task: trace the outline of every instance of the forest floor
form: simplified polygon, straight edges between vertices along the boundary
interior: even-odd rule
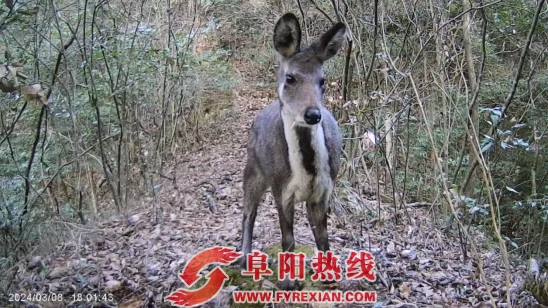
[[[64,303],[31,301],[22,306],[36,307],[171,307],[163,298],[184,285],[178,275],[190,259],[198,252],[216,245],[239,248],[242,214],[242,175],[246,159],[246,146],[247,133],[254,116],[274,98],[274,92],[254,89],[246,79],[253,74],[243,74],[242,86],[233,92],[233,104],[218,120],[217,133],[196,151],[185,153],[170,168],[176,181],[164,180],[154,197],[144,198],[129,213],[112,218],[92,226],[73,226],[74,236],[56,248],[52,255],[32,256],[18,264],[13,272],[12,287],[21,293],[32,294],[37,292],[63,294]],[[332,250],[343,260],[350,250],[367,250],[375,256],[377,278],[375,282],[342,280],[338,289],[376,291],[378,303],[375,307],[490,307],[494,301],[498,307],[506,307],[505,268],[495,243],[482,232],[472,229],[468,232],[478,249],[477,257],[470,251],[465,261],[456,229],[442,232],[429,206],[409,207],[394,214],[393,205],[382,203],[350,188],[337,187],[339,211],[334,211],[329,220],[329,237]],[[279,247],[281,240],[277,214],[271,195],[267,194],[259,209],[254,234],[253,249],[265,251]],[[536,302],[529,293],[520,291],[526,272],[526,265],[517,258],[510,260],[511,298],[515,307],[534,307]],[[298,205],[295,214],[295,239],[309,259],[314,250],[314,240],[302,205]],[[232,307],[230,291],[245,288],[239,273],[231,275],[222,292],[204,307]],[[258,290],[270,288],[274,285],[263,281],[246,289]],[[477,270],[475,259],[482,259],[482,271]],[[338,307],[365,306],[352,304],[342,305]],[[222,266],[227,270],[235,266]],[[288,304],[275,304],[282,308]]]

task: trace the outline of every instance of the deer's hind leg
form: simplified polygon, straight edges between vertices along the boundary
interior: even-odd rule
[[[256,219],[258,207],[267,188],[268,188],[267,183],[260,169],[252,164],[248,163],[244,171],[243,186],[244,193],[243,202],[242,237],[242,251],[244,254],[241,259],[241,267],[245,269],[247,256],[251,252],[251,248],[254,225]]]

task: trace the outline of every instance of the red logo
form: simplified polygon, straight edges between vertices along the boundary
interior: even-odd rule
[[[305,279],[305,254],[301,252],[302,253],[286,252],[279,252],[279,263],[278,280],[283,281],[287,275],[290,280],[301,280],[301,281]]]
[[[261,280],[262,276],[269,276],[273,274],[272,270],[268,266],[268,255],[264,253],[256,251],[254,251],[247,255],[246,270],[241,272],[242,275],[247,276],[251,275],[256,282]]]
[[[229,278],[226,274],[220,267],[216,267],[210,273],[206,275],[207,281],[201,288],[194,290],[190,290],[182,288],[175,291],[165,298],[165,301],[170,301],[174,306],[183,307],[192,307],[200,305],[215,297],[220,291],[225,282]],[[214,263],[214,264],[229,265],[244,254],[232,249],[220,246],[204,250],[196,255],[188,262],[183,271],[179,276],[182,281],[186,284],[188,288],[195,284],[201,277],[198,272],[205,266]]]
[[[362,251],[357,252],[352,250],[350,253],[349,257],[346,261],[347,268],[346,277],[349,279],[359,280],[358,279],[364,278],[372,282],[376,280],[376,276],[374,270],[375,263],[373,257],[370,252]]]
[[[215,267],[209,274],[205,275],[206,283],[200,288],[193,290],[189,289],[202,277],[199,273],[201,269],[210,264],[229,265],[244,255],[231,248],[216,246],[202,251],[189,260],[179,277],[187,287],[178,289],[163,299],[178,307],[192,307],[204,304],[218,295],[224,284],[230,277],[219,267]],[[324,291],[317,293],[313,291],[298,291],[290,292],[280,291],[274,294],[261,291],[235,291],[233,295],[236,302],[254,302],[277,303],[282,299],[286,302],[301,302],[305,303],[318,301],[339,302],[376,302],[376,292],[359,293],[362,291],[351,292],[343,294]],[[311,266],[313,270],[312,281],[342,281],[342,271],[339,258],[330,251],[324,252],[318,251],[312,259]],[[366,251],[357,251],[351,250],[349,256],[345,261],[346,269],[345,277],[352,280],[365,279],[375,282],[375,261],[373,255]],[[305,254],[292,252],[278,252],[278,280],[305,280]],[[245,276],[252,276],[254,281],[260,281],[265,276],[270,276],[274,273],[269,267],[267,254],[255,250],[247,256],[246,269],[240,273]]]
[[[341,275],[342,271],[339,264],[339,258],[334,255],[332,251],[327,251],[324,255],[324,252],[318,251],[316,256],[312,258],[312,265],[314,272],[311,278],[314,281],[319,281],[334,280],[339,281],[342,279]]]

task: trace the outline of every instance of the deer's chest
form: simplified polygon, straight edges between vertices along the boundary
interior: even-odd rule
[[[320,124],[312,128],[302,127],[285,127],[285,135],[288,146],[288,157],[291,170],[291,175],[289,183],[283,194],[284,200],[293,197],[295,202],[318,202],[323,197],[331,192],[332,186],[332,182],[329,172],[329,159],[323,129]]]

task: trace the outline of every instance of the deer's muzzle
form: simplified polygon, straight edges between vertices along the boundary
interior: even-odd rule
[[[321,118],[321,113],[320,109],[316,108],[311,108],[307,109],[304,115],[304,119],[306,123],[310,125],[314,125],[320,122]]]

